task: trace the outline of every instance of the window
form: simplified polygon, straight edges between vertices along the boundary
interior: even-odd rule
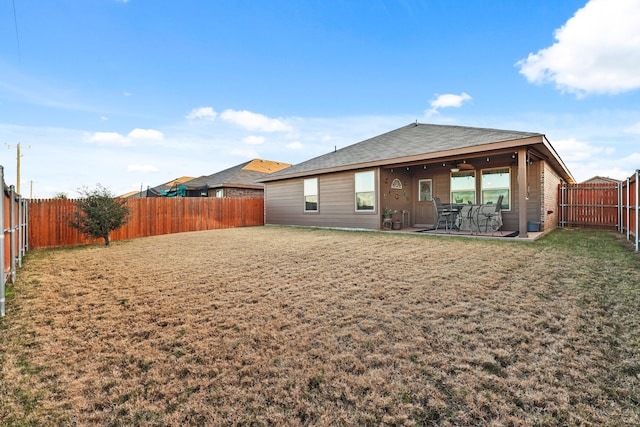
[[[470,202],[475,205],[476,194],[475,187],[475,171],[460,171],[451,173],[451,203],[462,203],[466,204]]]
[[[496,203],[500,195],[504,195],[503,200],[501,205],[503,210],[510,210],[510,169],[508,168],[491,169],[482,171],[481,186],[483,204]]]
[[[304,179],[304,212],[318,212],[318,178]]]
[[[375,171],[359,172],[355,174],[355,201],[356,211],[375,211]]]
[[[432,201],[432,179],[419,179],[419,188],[418,201],[424,202],[428,202]]]
[[[224,196],[224,189],[217,189],[215,195],[215,197],[219,198],[223,198]]]

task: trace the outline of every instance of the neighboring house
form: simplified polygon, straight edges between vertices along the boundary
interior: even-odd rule
[[[607,177],[595,176],[594,176],[582,182],[582,184],[619,184],[622,182],[619,180]]]
[[[527,236],[528,222],[541,223],[545,231],[557,226],[557,205],[558,183],[575,183],[574,178],[544,135],[536,133],[456,126],[413,123],[406,126],[293,166],[265,177],[265,224],[273,224],[368,229],[381,229],[383,209],[406,211],[407,220],[412,227],[427,227],[435,224],[433,198],[438,197],[444,204],[452,201],[477,204],[495,202],[499,195],[503,195],[502,211],[503,229],[519,231],[521,237]]]
[[[154,187],[149,187],[145,190],[137,191],[128,193],[120,197],[138,198],[143,197],[162,197],[168,195],[175,195],[182,184],[195,178],[188,176],[184,176],[172,180]]]
[[[263,198],[264,190],[264,185],[260,180],[270,174],[288,168],[291,164],[259,159],[254,159],[208,176],[204,176],[193,179],[183,183],[186,188],[187,196],[202,197],[259,198]]]

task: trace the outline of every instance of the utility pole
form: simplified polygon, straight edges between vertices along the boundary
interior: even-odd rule
[[[21,145],[19,142],[16,146],[17,150],[17,162],[16,175],[17,173],[16,182],[16,193],[20,195],[21,193],[20,189],[21,165]],[[11,145],[7,144],[6,144],[9,149],[11,148]],[[31,148],[31,146],[27,146],[26,148]]]

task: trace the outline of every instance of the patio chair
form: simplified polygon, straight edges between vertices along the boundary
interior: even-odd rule
[[[435,219],[435,230],[437,231],[441,224],[444,224],[445,228],[445,231],[450,231],[453,225],[453,220],[454,212],[451,210],[444,207],[438,197],[434,197],[433,199]]]
[[[479,227],[477,215],[478,215],[480,208],[479,206],[470,203],[462,207],[457,219],[458,230],[469,230],[472,235],[474,232],[474,225],[478,233],[479,231]]]
[[[482,214],[486,218],[485,227],[485,231],[486,233],[490,227],[491,229],[491,235],[502,227],[501,208],[502,201],[504,196],[500,195],[497,202],[494,207],[488,204],[483,207]],[[490,208],[486,210],[487,205]]]

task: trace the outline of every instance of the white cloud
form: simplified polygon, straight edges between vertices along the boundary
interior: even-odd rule
[[[629,127],[624,130],[625,133],[634,134],[640,135],[640,122],[637,123]]]
[[[151,129],[143,129],[135,128],[126,136],[116,132],[96,132],[93,134],[85,134],[85,141],[104,145],[133,146],[134,144],[134,140],[144,140],[163,141],[164,135],[159,131]]]
[[[150,129],[142,129],[136,128],[129,133],[128,136],[130,139],[134,139],[153,140],[159,141],[163,140],[164,136],[161,132],[156,130]]]
[[[298,150],[303,148],[303,144],[298,141],[295,141],[285,145],[289,148],[294,150]]]
[[[247,144],[252,145],[259,145],[264,143],[265,139],[264,137],[260,136],[248,136],[242,140]]]
[[[91,135],[87,133],[85,136],[85,141],[96,143],[102,145],[113,145],[128,146],[132,145],[130,140],[126,137],[116,132],[97,132]]]
[[[434,114],[438,114],[440,108],[448,108],[453,107],[457,108],[461,107],[464,102],[470,101],[472,97],[463,91],[460,95],[450,94],[441,94],[443,95],[436,94],[436,99],[430,102],[431,109],[426,112],[426,115],[429,116]]]
[[[105,116],[101,116],[100,119],[102,121],[108,121],[109,119],[109,118]]]
[[[132,93],[127,91],[123,91],[122,94],[123,96],[128,97],[132,96]]]
[[[236,148],[229,151],[229,154],[236,156],[238,156],[252,159],[260,157],[257,151],[250,149]]]
[[[249,130],[253,130],[265,132],[276,132],[283,131],[285,132],[292,131],[292,127],[285,123],[280,119],[270,118],[261,114],[252,112],[245,110],[238,111],[227,109],[220,116],[223,120],[231,122]]]
[[[128,171],[137,172],[155,172],[159,170],[158,168],[152,165],[129,165],[127,168]]]
[[[640,61],[640,3],[636,0],[591,0],[559,29],[555,31],[556,42],[551,46],[530,54],[526,59],[519,61],[516,65],[520,67],[520,72],[532,83],[542,83],[553,82],[559,90],[581,96],[591,93],[600,94],[615,94],[640,88],[640,74],[637,69]]]
[[[214,111],[212,107],[201,107],[192,110],[188,115],[187,113],[186,119],[191,120],[195,120],[200,119],[210,121],[214,121],[218,113]]]
[[[594,146],[586,142],[576,140],[575,138],[569,138],[569,139],[553,141],[552,145],[558,152],[563,160],[571,162],[580,162],[591,158],[600,154],[611,154],[615,150],[609,148]]]

